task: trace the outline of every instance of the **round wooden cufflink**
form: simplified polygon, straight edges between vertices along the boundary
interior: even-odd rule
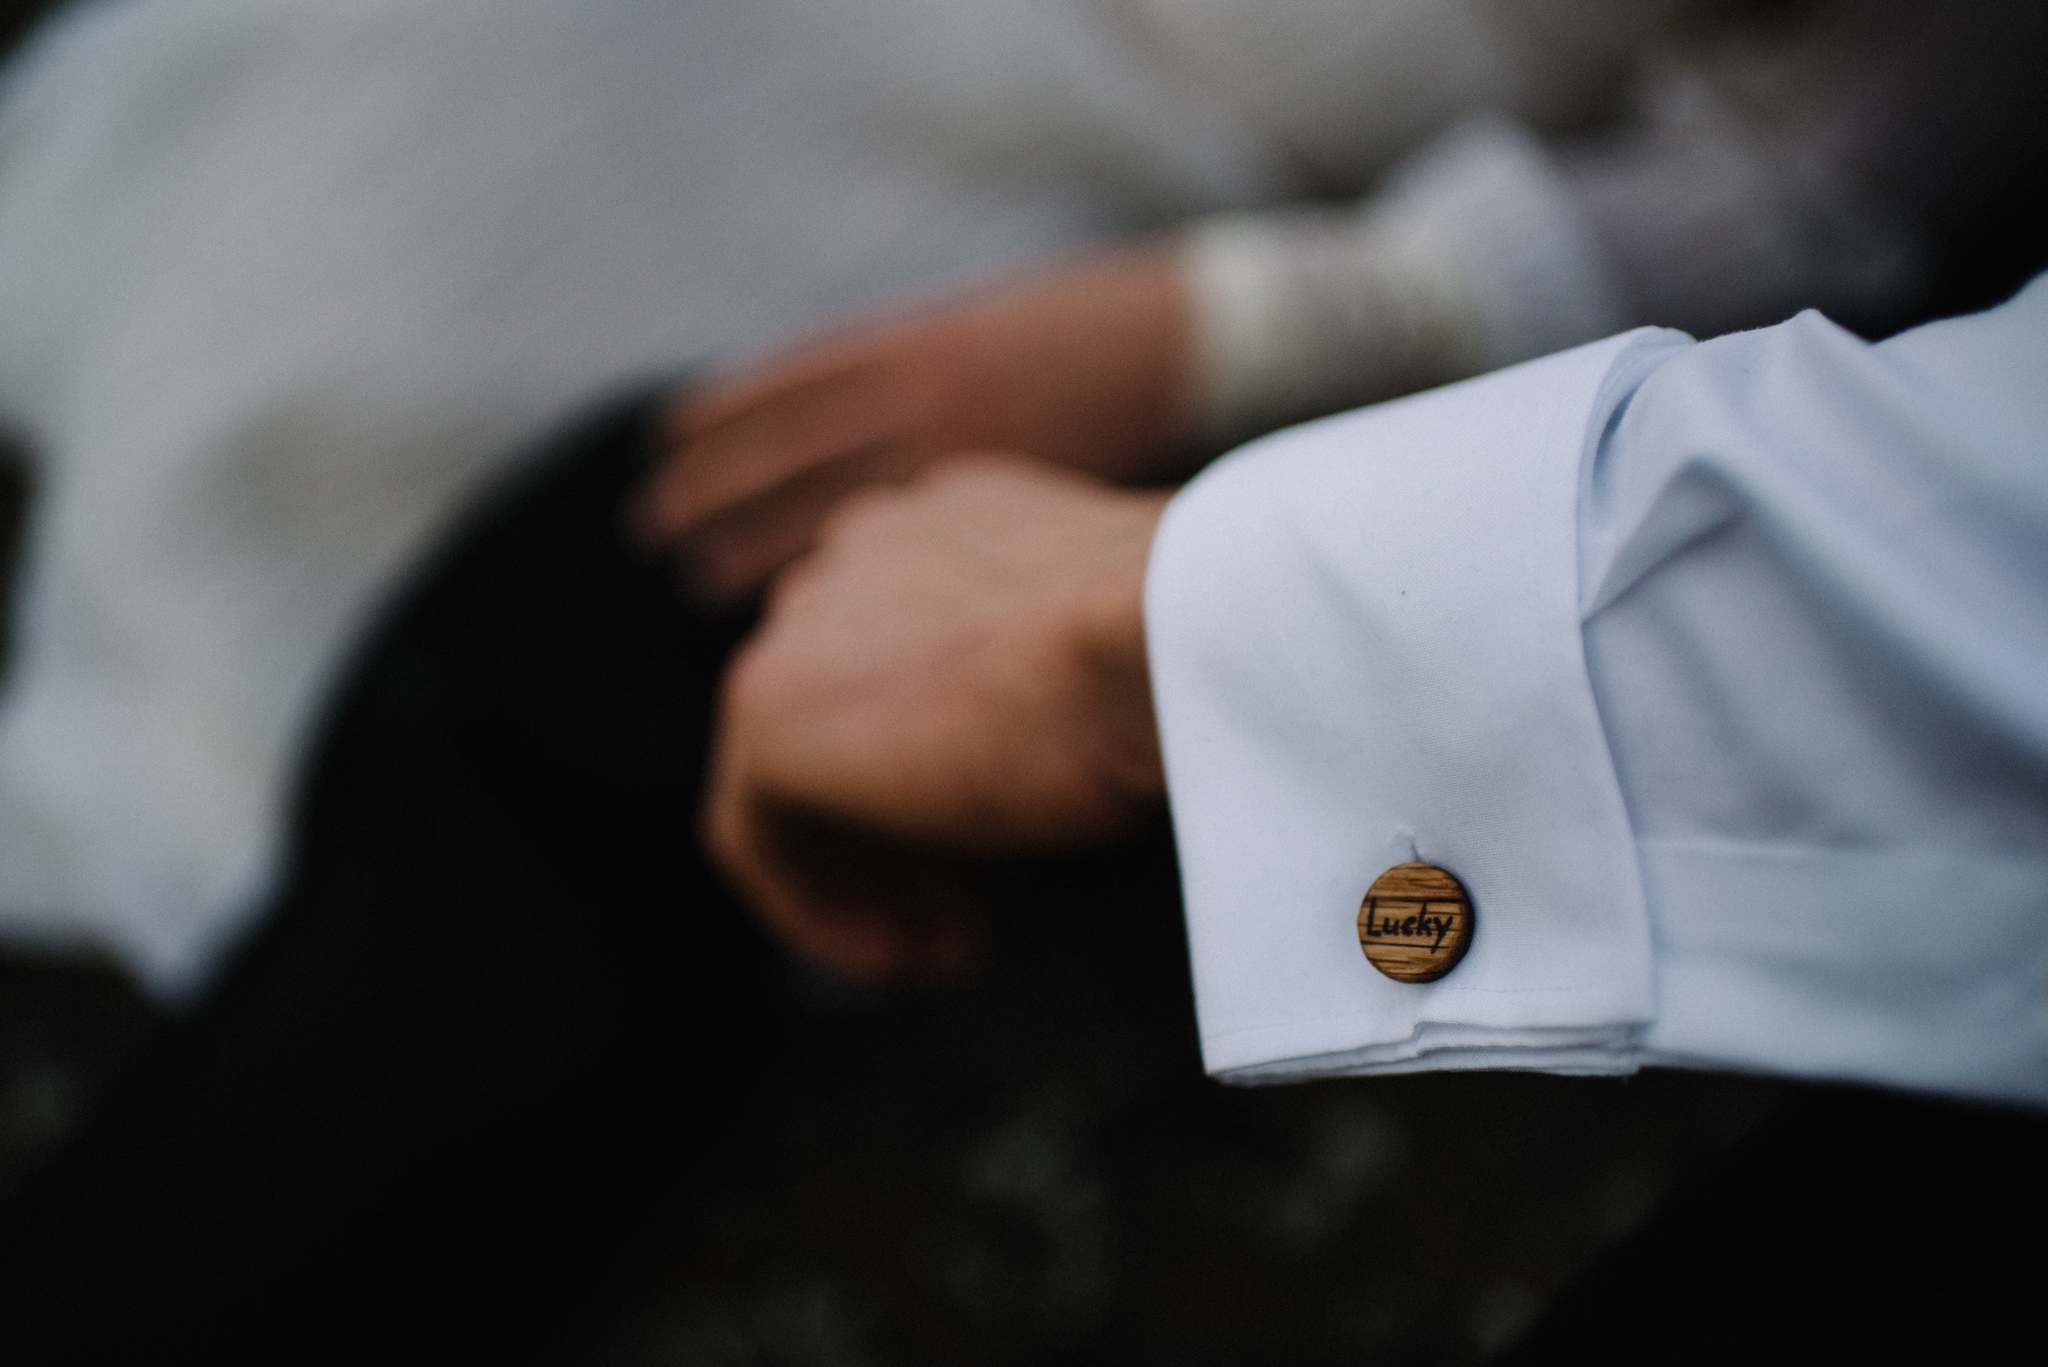
[[[1393,866],[1377,878],[1363,898],[1357,922],[1360,944],[1368,961],[1381,973],[1400,982],[1425,983],[1439,979],[1453,969],[1469,947],[1475,920],[1471,897],[1456,877],[1438,866],[1416,862]]]

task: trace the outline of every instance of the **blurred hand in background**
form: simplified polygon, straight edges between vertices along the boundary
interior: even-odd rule
[[[1164,479],[1195,426],[1188,296],[1176,252],[1163,246],[1108,253],[907,315],[850,327],[684,393],[666,415],[667,451],[639,507],[642,534],[675,553],[694,592],[710,604],[744,600],[813,544],[821,521],[844,495],[866,485],[906,481],[938,457],[964,450],[1011,449],[1119,483]]]

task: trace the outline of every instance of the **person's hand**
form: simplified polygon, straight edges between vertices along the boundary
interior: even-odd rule
[[[1077,846],[1116,838],[1159,809],[1165,791],[1143,643],[1142,585],[1151,539],[1167,494],[1130,492],[1018,457],[972,456],[944,462],[905,487],[856,494],[824,523],[818,549],[775,582],[763,626],[736,658],[726,680],[704,824],[713,860],[790,946],[839,973],[866,980],[957,978],[979,960],[982,930],[963,869],[975,857]]]
[[[909,316],[858,326],[681,395],[665,417],[666,455],[640,502],[642,534],[675,552],[693,589],[709,603],[743,599],[812,544],[820,520],[844,494],[863,485],[902,481],[941,455],[972,449],[1011,449],[1117,481],[1155,480],[1167,472],[1193,425],[1189,305],[1177,254],[1163,247],[1106,254]]]

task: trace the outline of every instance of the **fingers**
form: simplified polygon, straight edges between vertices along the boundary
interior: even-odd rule
[[[864,488],[896,484],[913,477],[926,463],[925,455],[900,444],[884,443],[827,459],[773,489],[702,519],[672,548],[689,586],[700,600],[715,605],[735,602],[758,593],[770,578],[816,546],[820,527],[846,497]]]
[[[667,417],[665,436],[671,449],[640,498],[635,517],[642,537],[675,553],[694,593],[708,603],[728,603],[755,594],[771,575],[811,547],[819,519],[837,497],[864,484],[904,479],[941,451],[953,429],[936,416],[955,364],[940,339],[946,324],[928,321],[914,326],[891,326],[808,349],[755,375],[680,397]]]
[[[1177,257],[1157,248],[1087,257],[1067,267],[800,348],[761,368],[681,397],[668,414],[664,435],[669,450],[635,510],[643,537],[676,553],[699,596],[715,602],[746,597],[814,541],[820,514],[833,497],[868,482],[900,480],[943,454],[975,447],[1006,447],[1112,479],[1155,479],[1184,434],[1189,350],[1186,300]]]
[[[645,492],[639,513],[643,531],[658,542],[687,537],[705,523],[825,463],[886,443],[912,426],[908,397],[885,366],[871,359],[835,356],[778,367],[759,379],[683,397],[670,412],[665,434],[670,452]]]

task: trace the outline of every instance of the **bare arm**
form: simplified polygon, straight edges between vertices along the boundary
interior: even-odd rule
[[[825,524],[818,549],[775,584],[764,625],[735,662],[727,682],[707,808],[707,843],[728,876],[791,947],[846,975],[872,980],[952,977],[972,968],[980,952],[978,921],[960,861],[979,855],[1079,846],[1115,838],[1160,808],[1165,791],[1144,652],[1142,590],[1149,545],[1167,495],[1129,492],[1019,457],[971,456],[943,463],[903,488],[857,495]]]

